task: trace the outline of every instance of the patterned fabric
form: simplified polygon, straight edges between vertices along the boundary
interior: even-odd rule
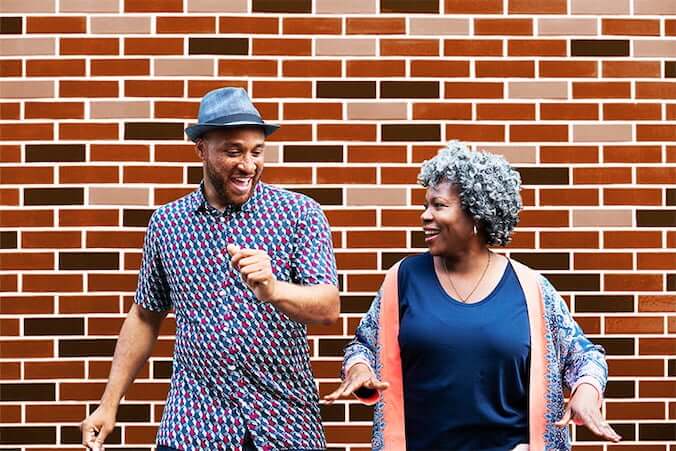
[[[172,381],[157,438],[158,443],[184,450],[240,450],[247,431],[259,449],[314,449],[326,447],[319,413],[318,396],[309,361],[306,326],[290,319],[271,305],[259,302],[236,270],[232,269],[226,247],[230,243],[263,250],[271,257],[273,270],[277,279],[302,285],[337,284],[337,277],[328,222],[317,203],[302,195],[259,183],[250,199],[240,207],[229,206],[222,214],[205,201],[202,187],[185,197],[159,208],[151,218],[146,235],[143,259],[135,302],[151,311],[165,311],[174,308],[177,322]]]
[[[543,299],[547,332],[546,349],[547,374],[546,417],[547,423],[544,437],[547,450],[571,450],[568,428],[557,428],[554,423],[562,417],[564,410],[564,387],[574,389],[582,382],[593,384],[602,394],[605,389],[607,378],[607,365],[605,361],[603,348],[593,344],[585,337],[581,329],[574,320],[565,302],[545,277],[538,275],[539,284]],[[341,373],[344,379],[346,369],[357,362],[368,363],[379,378],[381,373],[380,353],[378,347],[379,321],[382,292],[379,290],[370,308],[361,321],[354,339],[346,348]],[[377,451],[383,450],[383,406],[381,401],[375,404],[373,427],[372,450]]]

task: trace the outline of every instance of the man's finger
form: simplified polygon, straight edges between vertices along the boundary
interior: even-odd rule
[[[266,254],[262,253],[258,253],[254,255],[242,258],[237,260],[240,269],[252,265],[257,264],[261,264],[269,262],[270,258]]]
[[[556,426],[561,427],[567,426],[568,424],[571,420],[572,415],[570,406],[567,406],[564,413],[562,418],[556,423],[555,424]]]
[[[228,244],[226,249],[231,257],[235,256],[240,250],[240,248],[238,245],[232,244]]]

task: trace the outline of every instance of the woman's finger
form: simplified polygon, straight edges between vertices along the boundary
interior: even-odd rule
[[[329,401],[330,404],[332,402],[339,398],[345,387],[348,383],[348,380],[346,380],[341,383],[337,389],[330,393],[324,396],[323,400]]]
[[[568,425],[572,418],[572,412],[569,404],[566,408],[562,417],[555,425],[559,427],[563,427]]]

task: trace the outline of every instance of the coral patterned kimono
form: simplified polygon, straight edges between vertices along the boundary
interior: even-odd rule
[[[594,345],[588,340],[572,317],[564,301],[547,279],[520,263],[510,260],[525,294],[530,327],[531,345],[529,392],[529,441],[530,451],[571,449],[568,429],[554,426],[564,413],[564,385],[574,391],[580,383],[591,383],[602,395],[607,379],[607,369],[603,348]],[[374,417],[372,446],[375,451],[402,451],[406,449],[404,396],[401,358],[398,340],[399,326],[398,263],[387,272],[384,283],[358,328],[355,339],[347,346],[342,371],[344,376],[349,367],[358,362],[368,363],[380,380],[389,382],[390,387],[381,394],[375,393],[366,397],[356,396],[366,404],[376,404]]]

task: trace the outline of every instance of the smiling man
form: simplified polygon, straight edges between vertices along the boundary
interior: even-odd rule
[[[99,449],[113,428],[120,401],[151,353],[164,317],[173,307],[176,317],[176,338],[171,385],[157,436],[158,451],[185,450],[314,450],[326,448],[308,352],[306,324],[313,322],[334,322],[340,313],[336,271],[329,226],[318,204],[311,199],[261,182],[266,137],[279,127],[264,122],[243,89],[225,88],[210,92],[201,100],[198,123],[185,129],[203,163],[203,181],[194,193],[159,208],[153,215],[148,226],[135,301],[120,333],[108,383],[98,409],[81,424],[84,446]]]

